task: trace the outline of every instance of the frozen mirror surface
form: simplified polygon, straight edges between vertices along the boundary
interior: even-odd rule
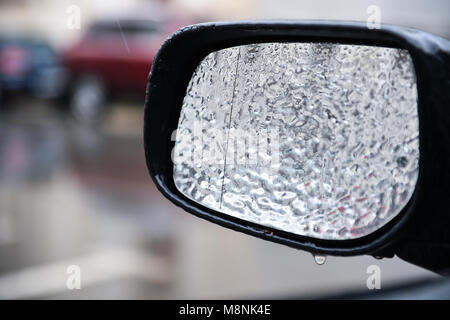
[[[398,215],[412,196],[418,175],[419,146],[416,78],[411,57],[406,50],[392,48],[324,43],[262,43],[229,48],[211,53],[199,64],[189,84],[182,106],[178,128],[173,137],[176,142],[173,153],[175,185],[182,194],[196,202],[220,212],[248,221],[301,235],[323,239],[355,239],[372,233]]]

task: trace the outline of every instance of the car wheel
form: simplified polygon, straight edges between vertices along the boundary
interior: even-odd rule
[[[75,83],[73,87],[70,102],[70,109],[75,118],[82,123],[87,124],[93,124],[100,121],[104,113],[106,98],[106,94],[104,86],[101,80],[94,76],[81,76]]]

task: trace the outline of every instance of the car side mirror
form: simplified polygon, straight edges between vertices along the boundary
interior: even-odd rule
[[[363,24],[339,22],[282,22],[244,22],[199,24],[181,29],[165,42],[154,60],[147,90],[144,130],[145,153],[150,174],[158,188],[169,200],[191,213],[226,227],[265,239],[308,251],[318,256],[331,255],[347,256],[365,254],[381,257],[391,257],[396,254],[408,261],[442,273],[450,266],[450,205],[450,88],[450,41],[420,31],[393,26],[370,30]]]

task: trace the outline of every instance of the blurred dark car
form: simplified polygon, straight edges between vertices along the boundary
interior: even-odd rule
[[[125,94],[138,95],[143,99],[149,71],[154,57],[156,53],[169,31],[164,23],[142,20],[111,20],[98,22],[91,25],[86,33],[78,43],[66,51],[63,56],[65,64],[69,71],[69,81],[68,94],[71,110],[77,119],[86,123],[98,122],[104,111],[105,102],[107,98]]]
[[[54,50],[46,43],[36,40],[24,38],[0,38],[0,90],[3,98],[13,92],[27,93],[35,96],[46,97],[55,97],[59,95],[63,89],[64,85],[65,73],[58,56]]]

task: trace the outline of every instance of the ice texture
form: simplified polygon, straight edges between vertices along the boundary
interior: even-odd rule
[[[413,194],[418,175],[419,146],[416,78],[411,57],[406,50],[381,47],[324,43],[264,43],[232,47],[211,53],[199,64],[188,86],[181,111],[173,156],[175,185],[185,196],[205,206],[229,215],[265,226],[319,239],[353,239],[362,237],[376,231],[400,213]]]

